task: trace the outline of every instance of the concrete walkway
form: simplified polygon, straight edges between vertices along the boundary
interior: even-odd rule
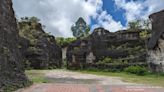
[[[67,71],[61,70],[55,70],[48,72],[45,74],[45,78],[47,78],[50,82],[51,83],[39,84],[35,84],[28,88],[19,90],[15,92],[164,92],[164,89],[160,87],[148,86],[140,84],[137,84],[124,82],[118,77],[114,77],[100,76],[89,74],[85,74],[74,72]]]

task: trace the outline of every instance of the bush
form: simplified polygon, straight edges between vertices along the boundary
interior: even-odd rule
[[[112,58],[108,57],[107,57],[102,60],[100,60],[96,63],[99,64],[104,64],[109,63],[113,63]]]
[[[124,69],[124,71],[128,73],[139,75],[145,75],[147,72],[146,68],[139,66],[130,66]]]
[[[76,40],[76,38],[69,38],[57,37],[56,39],[57,45],[61,46],[63,48],[68,46],[68,45]]]

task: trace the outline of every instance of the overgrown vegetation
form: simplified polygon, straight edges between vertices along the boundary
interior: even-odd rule
[[[57,44],[63,48],[68,46],[68,45],[76,40],[76,38],[67,38],[61,37],[57,37],[56,40]]]
[[[141,76],[146,75],[147,71],[145,67],[137,66],[130,66],[124,69],[124,71],[128,73],[139,75],[143,75]]]
[[[54,36],[49,34],[44,31],[45,26],[41,24],[39,19],[36,17],[23,17],[20,19],[18,19],[18,26],[19,30],[20,42],[19,48],[21,51],[23,55],[22,55],[24,60],[26,69],[53,69],[62,67],[60,62],[62,62],[61,49],[60,47],[56,45],[55,37]]]
[[[155,86],[160,86],[164,87],[164,81],[163,83],[164,79],[164,74],[159,74],[149,73],[145,74],[147,75],[141,76],[134,74],[129,74],[125,72],[109,72],[105,71],[93,70],[76,70],[76,71],[87,74],[101,75],[102,77],[102,75],[112,77],[112,76],[115,77],[119,77],[123,80],[122,81],[134,83],[138,83],[143,84]]]
[[[47,71],[48,73],[48,70],[26,70],[26,72],[25,72],[29,79],[34,83],[46,83],[49,81],[47,80],[46,80],[44,76]]]
[[[140,37],[143,39],[148,39],[150,36],[151,28],[151,24],[150,20],[134,20],[136,21],[132,21],[128,23],[128,31],[142,31],[140,33]]]
[[[119,77],[123,80],[122,81],[134,83],[138,83],[150,85],[156,86],[160,86],[164,87],[164,74],[156,74],[146,73],[146,75],[142,76],[141,76],[134,74],[129,74],[125,72],[109,72],[105,71],[93,70],[75,70],[73,71],[78,72],[86,74],[91,74],[103,76],[115,77]],[[29,78],[29,79],[35,83],[46,83],[50,82],[45,78],[45,75],[44,77],[45,73],[49,72],[51,70],[26,70],[26,74]]]
[[[41,28],[45,27],[39,23],[40,20],[36,17],[22,17],[19,21],[18,23],[19,33],[20,36],[28,40],[29,40],[30,44],[30,45],[34,46],[37,42],[37,39],[42,36],[45,36],[45,34],[42,30],[42,32],[37,31],[37,30],[41,30]]]
[[[103,59],[98,61],[97,64],[101,64],[112,63],[113,62],[112,58],[108,57],[106,57]]]

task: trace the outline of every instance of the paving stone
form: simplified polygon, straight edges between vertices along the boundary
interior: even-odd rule
[[[44,84],[40,85],[37,85],[30,88],[30,90],[22,91],[23,92],[164,92],[164,88],[155,87],[143,86],[125,86],[119,85],[121,86],[116,85],[118,86],[101,85],[95,85],[79,84]]]

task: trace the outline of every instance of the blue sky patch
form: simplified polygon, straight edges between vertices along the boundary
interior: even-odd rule
[[[103,0],[103,10],[106,10],[108,13],[109,14],[112,16],[115,21],[119,22],[120,21],[123,26],[125,26],[127,21],[124,16],[125,10],[121,9],[117,9],[117,8],[114,1],[112,0]]]

